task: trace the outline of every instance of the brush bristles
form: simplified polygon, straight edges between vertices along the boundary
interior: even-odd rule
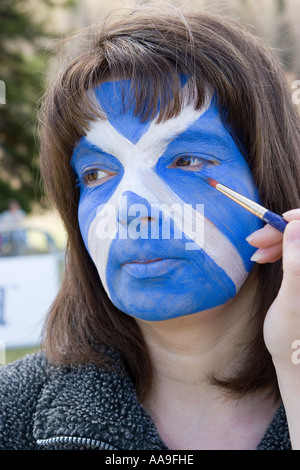
[[[211,178],[207,178],[208,185],[209,183],[212,187],[216,188],[216,186],[218,183],[217,181]]]

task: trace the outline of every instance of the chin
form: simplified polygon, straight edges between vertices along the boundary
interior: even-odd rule
[[[231,302],[234,298],[227,298],[222,301],[217,302],[212,299],[211,301],[207,301],[203,304],[193,305],[195,306],[188,305],[186,300],[185,305],[179,304],[172,304],[171,298],[167,301],[169,308],[166,308],[166,305],[157,304],[156,307],[152,305],[152,309],[148,308],[146,309],[144,304],[142,309],[137,308],[137,305],[133,306],[116,305],[116,307],[124,313],[135,318],[135,319],[150,322],[163,322],[163,321],[192,316],[196,314],[207,314],[212,313],[215,309],[219,310],[222,306]],[[171,305],[174,308],[170,308]]]

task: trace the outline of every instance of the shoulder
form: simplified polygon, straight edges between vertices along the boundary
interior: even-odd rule
[[[69,435],[71,427],[74,435],[88,435],[94,430],[88,428],[95,426],[95,414],[99,413],[99,423],[106,426],[115,413],[122,415],[124,403],[129,408],[134,407],[134,392],[132,383],[124,372],[120,363],[113,356],[114,369],[101,368],[91,364],[85,363],[66,366],[62,365],[56,366],[49,363],[42,353],[29,355],[8,365],[0,367],[0,449],[28,450],[40,448],[39,442],[43,439],[58,435]]]
[[[139,402],[134,386],[126,371],[121,357],[113,355],[110,366],[102,367],[87,363],[55,366],[46,361],[42,354],[35,354],[0,368],[0,450],[6,449],[23,450],[40,449],[91,448],[91,445],[101,449],[165,449],[150,416]]]
[[[292,450],[291,444],[288,425],[285,411],[283,403],[281,404],[278,409],[274,416],[272,421],[269,426],[266,432],[257,449],[258,450]]]
[[[0,449],[32,448],[32,417],[35,411],[37,400],[47,376],[47,363],[41,353],[36,353],[4,366],[0,367]]]
[[[7,380],[11,381],[12,380],[21,378],[25,380],[35,374],[38,373],[45,368],[46,361],[41,351],[33,354],[28,355],[23,358],[2,366],[0,367],[1,387],[5,384]]]
[[[39,387],[39,384],[43,381],[47,368],[47,363],[42,353],[39,352],[34,354],[28,355],[21,359],[0,367],[0,395],[3,401],[6,397],[10,400],[14,395],[16,399],[21,397],[19,393],[21,390],[30,392],[34,389]]]

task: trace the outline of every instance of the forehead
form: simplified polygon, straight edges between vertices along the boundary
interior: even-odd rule
[[[143,121],[135,115],[134,111],[136,103],[132,99],[131,80],[119,80],[121,81],[106,82],[95,88],[95,96],[99,105],[104,112],[110,124],[122,135],[134,144],[138,142],[142,135],[146,132],[150,125],[150,120]]]
[[[96,149],[116,157],[123,163],[135,160],[135,155],[139,161],[147,162],[149,166],[154,165],[172,141],[175,145],[178,140],[188,142],[206,140],[218,141],[223,140],[226,133],[219,119],[216,106],[212,106],[212,94],[208,91],[202,107],[196,110],[194,103],[190,102],[186,84],[181,89],[182,108],[176,117],[160,122],[156,119],[143,121],[134,113],[135,103],[128,100],[131,95],[130,80],[124,80],[104,83],[95,89],[95,95],[97,102],[106,117],[90,123],[90,129],[85,138],[80,141],[74,153],[72,163],[76,163],[77,158],[86,152],[81,152],[82,148]]]

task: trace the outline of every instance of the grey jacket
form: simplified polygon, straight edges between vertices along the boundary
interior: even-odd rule
[[[0,449],[32,450],[30,449],[71,449],[128,450],[168,450],[161,439],[151,418],[138,400],[131,380],[126,374],[121,361],[116,356],[119,372],[101,369],[89,364],[67,367],[56,367],[49,365],[39,352],[0,368]],[[283,407],[280,407],[258,447],[262,450],[290,450],[289,434]]]

